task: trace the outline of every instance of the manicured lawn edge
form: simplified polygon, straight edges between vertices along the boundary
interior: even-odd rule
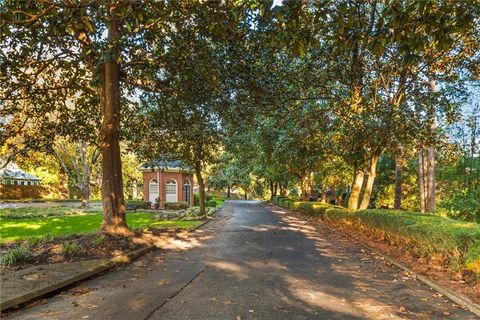
[[[77,274],[73,277],[60,281],[57,283],[44,287],[40,287],[32,292],[28,292],[22,295],[8,301],[0,301],[0,311],[2,311],[28,302],[69,286],[75,283],[77,283],[92,277],[98,274],[109,270],[114,267],[130,263],[152,251],[159,248],[155,245],[149,245],[149,246],[135,250],[114,258],[101,262],[98,267],[97,267],[92,270],[86,270],[85,272]],[[219,211],[216,210],[211,217],[204,221],[199,225],[189,229],[188,232],[192,232],[200,228],[212,220],[212,217]]]
[[[97,231],[100,227],[103,217],[99,214],[86,214],[84,215],[77,215],[40,218],[11,219],[5,218],[0,218],[0,236],[3,244],[19,241],[27,239],[76,235],[89,233]],[[191,223],[198,220],[171,220],[165,221],[159,220],[155,220],[152,213],[145,212],[127,213],[128,226],[132,229],[154,227],[161,229],[166,229],[182,225]]]
[[[472,272],[480,278],[480,225],[441,217],[413,212],[373,209],[369,210],[351,211],[344,208],[315,202],[303,202],[283,197],[274,197],[273,203],[277,205],[315,217],[331,224],[354,229],[364,234],[373,236],[394,245],[401,247],[410,252],[430,259],[434,259],[456,271],[467,271]]]

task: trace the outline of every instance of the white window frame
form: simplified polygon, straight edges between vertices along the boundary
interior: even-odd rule
[[[166,201],[164,202],[178,202],[178,184],[176,180],[174,179],[170,179],[166,182],[165,187],[165,191]]]
[[[159,197],[160,197],[160,186],[159,182],[157,178],[151,178],[149,181],[148,188],[149,186],[148,197],[148,201],[155,203],[156,198]],[[152,195],[152,185],[155,186],[156,184],[156,195],[154,192]]]

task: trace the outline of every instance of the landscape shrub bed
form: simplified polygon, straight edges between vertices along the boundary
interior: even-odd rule
[[[0,219],[23,219],[38,218],[55,217],[70,216],[92,214],[98,214],[101,208],[97,207],[84,208],[76,207],[69,207],[57,206],[59,207],[37,208],[32,207],[18,208],[6,208],[0,209]]]
[[[206,202],[206,206],[209,207],[215,207],[217,206],[217,202],[216,201],[212,199],[213,200],[209,200]]]
[[[153,204],[149,201],[137,200],[130,200],[126,202],[126,205],[134,205],[138,208],[136,209],[151,209],[152,205]]]
[[[371,235],[387,241],[391,244],[399,246],[411,252],[428,258],[437,260],[441,263],[447,265],[454,270],[469,270],[480,276],[480,224],[470,223],[437,216],[405,211],[375,209],[355,211],[351,211],[342,208],[314,202],[287,201],[283,199],[276,199],[277,205],[310,215],[315,216],[329,223],[345,227],[350,227],[364,234]]]
[[[165,204],[165,209],[170,210],[178,210],[185,209],[189,208],[189,204],[184,202],[168,202],[166,203]]]

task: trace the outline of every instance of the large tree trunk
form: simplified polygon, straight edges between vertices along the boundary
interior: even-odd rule
[[[270,193],[271,191],[270,201],[272,201],[274,196],[274,183],[271,179],[270,181]]]
[[[363,171],[359,170],[357,170],[352,187],[352,188],[348,202],[348,209],[353,210],[357,210],[362,186],[363,185],[364,175]]]
[[[199,199],[200,215],[204,216],[206,215],[205,204],[205,196],[206,194],[205,189],[205,185],[203,177],[201,171],[201,169],[197,166],[195,169],[195,173],[197,181],[199,185]]]
[[[330,193],[332,196],[334,200],[335,198],[334,203],[335,204],[337,204],[336,199],[336,188],[335,184],[332,184],[330,187]],[[329,200],[328,202],[330,202]]]
[[[420,208],[420,212],[423,213],[425,212],[425,198],[426,200],[425,193],[425,183],[424,170],[423,149],[424,148],[420,147],[419,148],[417,152],[418,170],[418,177]]]
[[[230,198],[231,188],[229,183],[227,186],[227,198]]]
[[[400,154],[396,156],[395,163],[395,182],[394,203],[394,209],[398,209],[397,210],[401,209],[402,191],[402,187],[403,165],[403,156]]]
[[[299,176],[301,187],[301,197],[302,201],[309,201],[310,199],[310,191],[312,176],[308,173],[302,176]]]
[[[363,196],[363,198],[359,208],[360,210],[364,210],[368,208],[370,202],[371,196],[373,189],[374,182],[376,175],[376,169],[379,157],[379,155],[378,154],[374,154],[371,159],[370,168],[365,189]]]
[[[430,130],[431,138],[429,142],[427,149],[427,183],[426,206],[426,211],[430,213],[434,213],[436,208],[435,201],[435,191],[436,187],[435,170],[435,133],[436,129],[435,118],[435,113],[436,112],[432,111],[429,119],[430,123]],[[429,81],[429,88],[431,93],[434,93],[436,91],[436,87],[435,80],[433,79]]]
[[[471,118],[472,120],[470,128],[471,129],[470,136],[470,158],[471,164],[468,173],[468,193],[470,194],[474,190],[473,186],[474,186],[473,182],[474,176],[475,159],[477,140],[477,128],[478,124],[477,115],[475,113]],[[479,104],[475,107],[478,109]],[[475,108],[474,109],[474,111],[478,111]]]
[[[101,91],[102,121],[100,139],[101,137],[102,159],[102,192],[103,218],[102,229],[107,232],[114,233],[124,232],[128,231],[125,210],[123,189],[122,172],[119,138],[120,130],[120,67],[116,59],[119,55],[117,50],[113,50],[113,57],[108,61],[103,64],[103,75]],[[116,46],[119,38],[120,30],[117,20],[113,17],[108,28],[108,43],[112,45]]]
[[[320,197],[321,203],[327,203],[327,194],[325,185],[322,185],[321,188],[322,192],[321,190],[321,199]]]
[[[426,212],[432,213],[435,212],[436,207],[435,202],[435,193],[436,185],[435,176],[435,151],[433,146],[429,146],[427,149],[427,183],[426,206]]]
[[[90,205],[90,187],[89,185],[85,185],[83,188],[82,192],[82,196],[81,203],[82,207],[89,207]]]
[[[88,163],[87,156],[87,145],[83,140],[80,144],[80,149],[82,169],[83,176],[81,180],[82,198],[82,207],[89,207],[90,203],[89,201],[90,197],[90,180],[91,170],[94,163],[95,151],[92,159],[91,167]]]

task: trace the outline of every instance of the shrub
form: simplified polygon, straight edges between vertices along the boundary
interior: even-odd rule
[[[194,204],[195,206],[199,206],[199,195],[198,193],[194,193]]]
[[[291,207],[291,209],[305,213],[311,215],[319,215],[320,217],[324,214],[326,209],[330,207],[329,205],[323,203],[315,202],[301,202],[297,201],[299,202],[294,202]]]
[[[25,242],[28,243],[29,246],[34,246],[38,244],[42,241],[42,238],[36,237],[29,237],[25,239]]]
[[[214,200],[209,200],[206,202],[206,206],[209,207],[215,208],[216,206],[216,201]]]
[[[443,201],[440,205],[437,211],[438,211],[443,215],[452,218],[467,221],[480,223],[480,202],[478,196],[474,194],[462,194],[450,199]]]
[[[353,212],[339,209],[327,209],[324,218],[334,223],[340,223],[346,225],[352,225],[364,232],[386,239],[390,242],[420,255],[432,258],[439,258],[455,270],[468,269],[480,275],[480,226],[477,224],[457,221],[446,218],[414,212],[408,212],[392,210],[365,210]]]
[[[97,246],[98,246],[104,243],[105,241],[106,240],[104,235],[101,235],[97,237],[93,240],[93,244]]]
[[[281,201],[284,199],[288,199],[287,197],[281,196],[274,196],[273,201],[274,204],[282,206],[281,205]]]
[[[13,219],[20,219],[41,218],[57,216],[70,216],[77,215],[94,214],[98,214],[100,208],[76,208],[72,207],[72,208],[63,207],[59,206],[60,207],[36,208],[31,207],[19,208],[8,208],[0,209],[0,218]]]
[[[151,209],[152,203],[149,201],[133,200],[131,200],[127,202],[126,205],[134,205],[139,209]]]
[[[77,242],[73,241],[68,241],[63,244],[62,249],[61,251],[63,255],[68,256],[73,256],[77,254],[80,250],[80,247]]]
[[[272,203],[277,204],[278,204],[278,198],[281,196],[276,195],[272,197]]]
[[[207,194],[206,196],[206,200],[207,202],[213,199],[213,196],[211,194]]]
[[[165,209],[170,210],[174,210],[187,209],[189,206],[189,204],[184,202],[168,202],[166,203],[165,204]]]
[[[31,256],[30,249],[29,245],[27,243],[23,243],[19,246],[11,249],[4,253],[0,258],[0,264],[6,266],[10,266],[29,260]]]

